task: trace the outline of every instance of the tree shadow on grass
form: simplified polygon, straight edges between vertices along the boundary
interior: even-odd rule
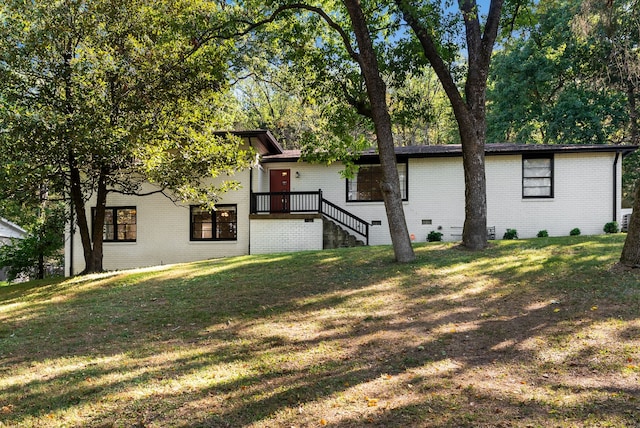
[[[84,426],[124,426],[142,423],[148,426],[319,426],[321,419],[338,426],[507,426],[552,425],[598,417],[624,427],[637,421],[637,371],[624,365],[575,364],[591,360],[610,344],[591,345],[589,337],[579,338],[618,313],[620,293],[606,294],[602,282],[612,279],[604,273],[582,288],[550,276],[566,274],[566,264],[541,275],[534,261],[504,268],[496,265],[514,249],[501,247],[480,253],[460,252],[446,248],[421,250],[417,264],[404,265],[391,264],[388,249],[362,249],[355,258],[349,251],[288,255],[273,259],[247,258],[193,264],[169,274],[107,280],[56,300],[55,292],[32,308],[18,308],[0,333],[3,374],[26,372],[29,380],[13,379],[0,389],[0,405],[14,404],[0,421],[18,426],[35,417],[46,426],[45,414],[81,413]],[[607,298],[613,311],[605,316],[589,309],[590,297]],[[634,326],[622,327],[615,339],[635,346]],[[614,358],[640,358],[637,352],[611,347]],[[29,365],[47,369],[52,363],[63,367],[41,376],[29,371]],[[33,338],[13,343],[8,331]],[[372,407],[368,396],[380,401]],[[582,384],[571,380],[580,374]],[[554,280],[559,289],[547,285]]]

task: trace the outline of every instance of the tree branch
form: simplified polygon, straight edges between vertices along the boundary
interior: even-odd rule
[[[500,17],[504,0],[491,0],[489,11],[482,40],[482,47],[483,63],[488,66],[497,36],[499,27]],[[514,22],[515,20],[515,14],[514,16]],[[516,14],[517,16],[517,9]]]
[[[330,27],[338,33],[342,40],[348,53],[355,61],[359,62],[359,54],[354,50],[347,32],[326,13],[322,8],[309,5],[302,3],[291,3],[279,7],[274,10],[271,15],[262,20],[254,22],[246,20],[237,20],[238,23],[246,24],[247,26],[244,30],[222,35],[216,33],[224,27],[208,30],[199,40],[202,45],[214,39],[227,39],[244,36],[256,29],[262,26],[275,21],[283,13],[287,11],[304,10],[314,13],[321,17]],[[188,55],[192,55],[200,46],[196,46]]]
[[[356,109],[357,113],[363,116],[368,118],[373,119],[373,115],[370,103],[368,103],[364,100],[358,99],[350,94],[348,90],[347,86],[345,82],[340,82],[341,87],[347,103]]]
[[[453,107],[454,113],[458,109],[466,108],[465,103],[451,74],[449,68],[440,55],[436,46],[435,42],[425,27],[421,24],[416,16],[412,12],[413,6],[409,4],[407,0],[394,0],[401,13],[403,18],[412,29],[419,41],[423,49],[425,55],[439,79]]]
[[[139,197],[150,196],[156,194],[164,194],[167,189],[163,187],[156,190],[145,192],[128,191],[115,189],[109,189],[108,192],[110,193],[114,193],[122,195],[133,196],[141,196]]]

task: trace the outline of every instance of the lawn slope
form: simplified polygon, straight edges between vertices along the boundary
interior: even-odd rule
[[[0,287],[0,426],[167,427],[361,427],[545,427],[638,426],[640,414],[640,278],[637,273],[613,269],[621,250],[624,235],[593,237],[549,238],[496,242],[487,250],[474,253],[463,251],[446,242],[416,245],[417,262],[404,265],[394,264],[389,246],[232,258],[41,283],[37,282]]]

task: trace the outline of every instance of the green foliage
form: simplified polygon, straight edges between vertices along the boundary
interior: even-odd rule
[[[196,38],[216,22],[217,6],[198,0],[184,0],[180,2],[116,1],[98,1],[87,3],[74,3],[69,7],[53,2],[37,1],[27,7],[19,1],[8,2],[3,10],[5,18],[0,27],[0,76],[7,84],[0,87],[0,119],[5,126],[2,151],[13,160],[3,168],[14,182],[25,176],[35,183],[49,182],[53,189],[63,194],[69,185],[70,155],[82,170],[84,196],[91,195],[99,171],[108,171],[110,187],[127,192],[136,192],[145,172],[153,171],[161,161],[175,162],[173,158],[156,156],[157,152],[173,145],[187,154],[181,167],[192,166],[194,175],[184,175],[179,183],[175,174],[170,184],[178,188],[192,185],[191,177],[205,168],[215,175],[229,171],[236,160],[242,159],[237,168],[246,167],[249,156],[239,156],[234,152],[236,145],[222,145],[211,150],[201,150],[214,129],[227,128],[233,119],[224,113],[227,100],[218,95],[226,86],[227,63],[235,50],[229,41],[203,43]]]
[[[536,236],[539,237],[548,237],[549,235],[547,230],[540,230],[537,234]]]
[[[64,244],[63,234],[65,221],[64,206],[60,204],[46,210],[30,228],[27,235],[22,239],[11,239],[11,244],[0,246],[0,268],[6,268],[8,282],[20,277],[25,276],[33,279],[40,275],[39,270],[39,264],[43,263],[56,269],[62,266],[62,255],[60,251]]]
[[[442,236],[444,235],[440,232],[436,231],[432,231],[428,234],[427,239],[427,241],[430,242],[442,241]]]
[[[618,233],[619,231],[619,226],[617,222],[615,221],[611,221],[613,222],[609,222],[604,225],[603,230],[604,232],[609,234],[612,233]]]
[[[570,0],[565,2],[541,2],[521,16],[530,20],[530,25],[520,19],[515,23],[517,32],[509,33],[500,52],[496,53],[492,66],[488,95],[487,141],[505,142],[564,144],[640,143],[640,116],[637,111],[640,91],[640,70],[638,58],[638,46],[640,42],[640,8],[635,0],[608,2]],[[633,206],[634,189],[640,178],[640,154],[636,153],[625,157],[623,164],[623,207]],[[505,11],[520,9],[520,5],[506,4]]]
[[[511,240],[518,239],[518,234],[516,229],[507,229],[503,236],[503,239]]]
[[[580,229],[578,228],[573,228],[569,233],[570,236],[579,236],[581,233]]]
[[[243,126],[270,128],[286,148],[301,148],[307,161],[332,162],[344,155],[350,160],[357,150],[375,146],[376,142],[371,116],[371,107],[360,66],[348,52],[340,35],[315,13],[299,8],[295,12],[280,14],[276,20],[256,29],[255,36],[245,42],[252,55],[243,59],[246,71],[234,90],[240,101],[244,115],[241,121]],[[397,145],[449,143],[458,141],[457,127],[447,98],[436,76],[426,65],[421,46],[401,27],[399,17],[390,4],[372,2],[362,4],[372,34],[380,70],[388,89],[388,106],[391,116]],[[351,48],[356,49],[356,44],[349,17],[341,2],[323,2],[322,7],[329,15],[334,25],[342,30]],[[235,18],[255,22],[257,13],[268,17],[270,10],[260,2],[240,2],[242,9]],[[425,15],[435,22],[440,8],[433,5],[425,5]],[[458,50],[450,43],[448,56],[454,57]],[[283,1],[269,4],[273,8],[289,3]]]
[[[526,36],[509,40],[502,51],[498,52],[492,64],[490,89],[487,96],[489,101],[487,137],[489,141],[558,144],[599,144],[622,139],[629,122],[629,113],[626,102],[627,98],[625,92],[614,86],[603,85],[599,69],[607,47],[578,36],[573,25],[574,18],[579,12],[583,2],[572,2],[543,4],[538,7],[536,25]]]
[[[218,32],[211,33],[211,28],[220,28],[224,12],[221,4],[200,0],[161,1],[139,0],[98,0],[89,2],[9,1],[3,4],[0,27],[0,122],[4,125],[0,137],[0,193],[18,197],[44,184],[53,193],[70,198],[77,213],[89,211],[85,205],[92,196],[99,195],[98,207],[104,207],[107,193],[140,194],[163,191],[175,198],[188,198],[196,202],[214,203],[223,191],[234,186],[226,177],[249,165],[254,158],[252,152],[222,138],[213,138],[216,129],[229,129],[234,122],[234,108],[226,108],[229,98],[219,95],[227,90],[229,64],[236,54],[234,42],[218,38]],[[91,245],[90,229],[101,230],[102,224],[88,224],[84,217],[77,216],[85,254],[97,253],[91,260],[101,260],[101,244]],[[157,184],[152,190],[142,187],[147,180]],[[204,186],[205,177],[220,179]]]
[[[622,206],[629,208],[633,206],[635,190],[637,185],[640,184],[640,150],[624,157],[622,164],[623,171],[622,184]]]
[[[431,68],[426,67],[406,76],[400,87],[390,87],[390,111],[394,128],[394,134],[397,145],[403,146],[459,143],[459,134],[451,106],[437,77]]]

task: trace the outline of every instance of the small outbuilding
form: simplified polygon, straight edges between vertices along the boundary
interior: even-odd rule
[[[14,223],[0,216],[0,246],[5,245],[10,243],[12,239],[23,239],[27,232],[22,228]],[[0,269],[0,281],[4,281],[6,277],[4,270]]]

